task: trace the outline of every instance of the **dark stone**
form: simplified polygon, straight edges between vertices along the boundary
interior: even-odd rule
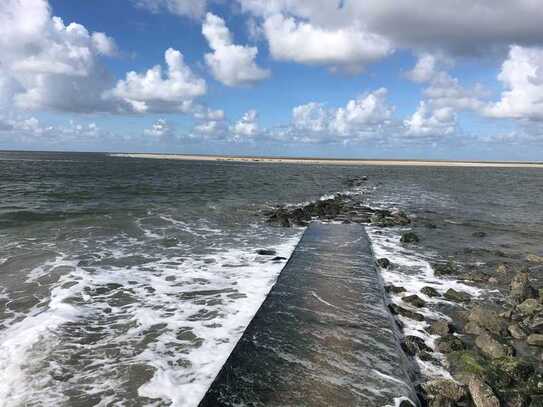
[[[424,320],[424,316],[422,314],[414,312],[399,306],[395,304],[389,304],[389,308],[390,312],[394,315],[400,315],[413,320],[422,321]]]
[[[471,236],[479,238],[483,238],[487,236],[487,233],[486,232],[478,231],[471,234],[473,235]]]
[[[411,295],[403,297],[402,298],[403,301],[408,303],[418,308],[424,307],[426,304],[426,302],[420,298],[420,297],[415,294],[413,295]]]
[[[273,256],[277,254],[275,250],[271,249],[260,249],[255,252],[259,255],[268,256]]]
[[[417,234],[413,232],[406,232],[405,234],[404,232],[401,236],[400,242],[406,244],[418,243],[419,242],[419,238]]]
[[[403,287],[391,285],[386,285],[385,287],[385,291],[388,293],[398,294],[406,291],[407,290]]]
[[[385,258],[378,258],[376,262],[378,266],[384,269],[388,269],[391,265],[391,263],[389,259]]]
[[[450,334],[445,336],[444,336],[437,341],[437,347],[439,351],[443,353],[447,353],[465,350],[467,345],[457,336]]]
[[[450,288],[445,292],[444,297],[448,300],[456,302],[468,302],[471,300],[471,296],[467,293],[454,290],[454,289]]]
[[[277,256],[273,258],[272,261],[283,261],[288,259],[285,257],[279,256]]]
[[[457,274],[458,271],[456,266],[453,262],[449,260],[447,263],[438,263],[432,264],[432,268],[434,272],[435,275],[448,275]]]
[[[406,336],[404,340],[403,340],[401,344],[402,348],[407,355],[412,356],[416,355],[422,352],[428,352],[430,353],[434,351],[428,346],[426,344],[422,338],[415,336]]]
[[[429,297],[439,297],[440,295],[437,290],[432,287],[428,286],[426,286],[421,289],[421,292]]]

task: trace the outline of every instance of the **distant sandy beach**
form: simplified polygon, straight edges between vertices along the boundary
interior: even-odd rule
[[[364,159],[331,159],[309,158],[269,157],[222,156],[200,155],[162,154],[132,153],[119,153],[110,155],[117,157],[159,159],[196,161],[217,161],[240,162],[265,163],[305,164],[322,165],[350,165],[395,166],[414,166],[437,167],[485,167],[508,168],[543,168],[543,162],[516,162],[512,161],[508,162],[486,161],[450,161],[428,160],[400,160]]]

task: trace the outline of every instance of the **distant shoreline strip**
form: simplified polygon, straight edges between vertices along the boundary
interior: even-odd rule
[[[163,154],[135,153],[116,153],[109,155],[115,157],[157,159],[196,161],[244,162],[247,163],[272,163],[295,164],[330,165],[347,165],[362,166],[366,165],[379,166],[412,166],[435,167],[482,167],[505,168],[539,168],[543,169],[543,162],[521,162],[469,161],[448,161],[426,160],[388,160],[370,159],[366,160],[362,159],[329,159],[307,158],[270,157],[219,156],[201,155]]]

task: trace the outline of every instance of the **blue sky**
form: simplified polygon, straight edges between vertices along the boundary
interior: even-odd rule
[[[543,13],[536,1],[520,0],[497,5],[493,0],[446,0],[437,5],[429,0],[310,0],[120,0],[116,1],[30,0],[5,0],[0,7],[0,149],[108,151],[358,157],[538,160],[543,156],[543,28],[540,23]]]

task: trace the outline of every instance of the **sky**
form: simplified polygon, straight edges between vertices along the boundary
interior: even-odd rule
[[[543,8],[538,0],[303,0],[1,0],[0,5],[0,149],[74,151],[141,152],[360,158],[409,158],[487,160],[543,160]]]

